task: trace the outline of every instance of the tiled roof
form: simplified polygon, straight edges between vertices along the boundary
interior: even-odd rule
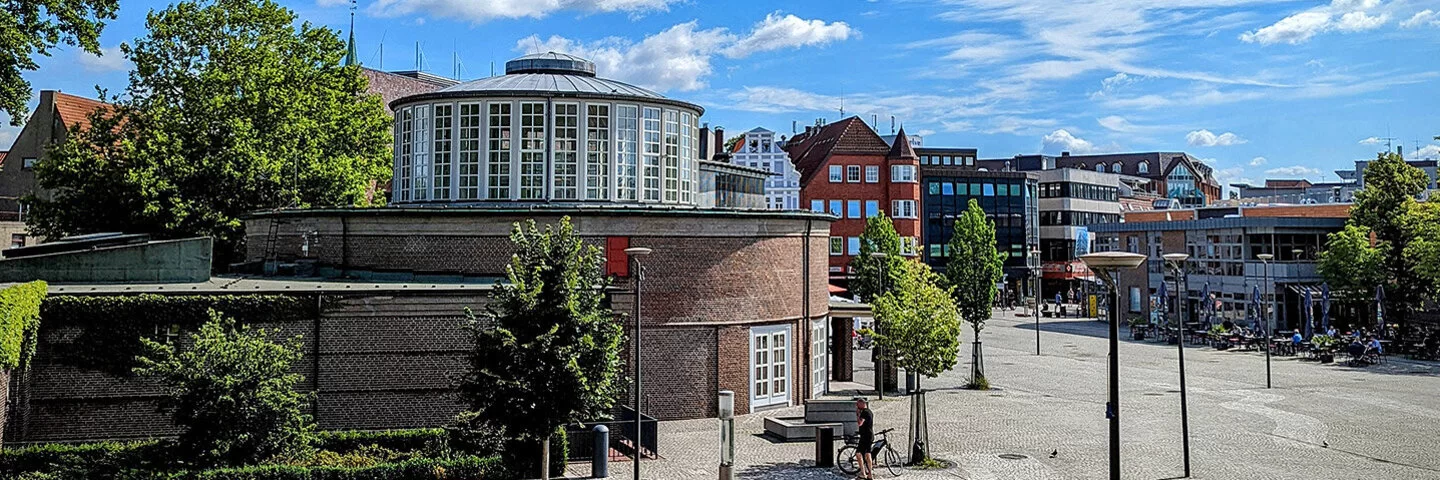
[[[61,124],[67,128],[78,124],[81,129],[90,129],[89,115],[98,109],[109,109],[109,104],[87,98],[71,95],[56,91],[54,95],[54,107]]]
[[[8,153],[7,151],[0,151],[0,165],[3,165],[3,163]]]
[[[918,159],[919,157],[911,146],[907,136],[904,131],[902,126],[899,131],[893,144],[887,155],[887,158],[895,158]]]
[[[381,97],[382,103],[389,112],[391,102],[402,97],[439,90],[443,87],[434,83],[402,75],[395,74],[368,68],[361,68],[362,73],[368,78],[368,91]]]
[[[891,148],[866,124],[857,115],[816,128],[806,133],[800,134],[786,142],[785,148],[796,168],[801,175],[801,185],[806,184],[832,154],[873,155],[886,155]]]
[[[1265,188],[1305,188],[1313,185],[1307,180],[1302,179],[1294,180],[1287,180],[1267,179],[1265,182]]]

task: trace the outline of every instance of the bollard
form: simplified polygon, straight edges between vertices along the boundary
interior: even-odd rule
[[[816,466],[822,468],[830,468],[835,466],[834,451],[834,435],[832,427],[828,426],[815,426],[816,450]]]
[[[609,433],[608,428],[604,425],[596,425],[593,429],[593,446],[592,469],[591,478],[608,478],[609,442]]]

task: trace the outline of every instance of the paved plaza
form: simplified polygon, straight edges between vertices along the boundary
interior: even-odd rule
[[[1265,362],[1263,353],[1218,351],[1205,346],[1186,349],[1193,479],[1440,479],[1440,365],[1393,358],[1386,364],[1362,368],[1319,364],[1290,357],[1273,358],[1273,389],[1265,389]],[[935,456],[955,463],[953,468],[935,471],[906,470],[904,479],[1098,479],[1107,477],[1107,423],[1104,415],[1106,339],[1104,323],[1083,319],[1041,319],[1042,356],[1035,356],[1034,318],[997,314],[984,331],[985,363],[994,390],[976,391],[961,389],[969,370],[971,332],[966,328],[961,366],[924,384],[929,393],[930,438]],[[1125,340],[1120,343],[1123,478],[1157,480],[1183,475],[1176,346]],[[837,470],[813,468],[814,443],[777,444],[761,436],[764,416],[799,416],[800,406],[737,418],[737,478],[845,479]],[[703,419],[660,424],[660,459],[643,463],[643,477],[656,479],[717,478],[718,421]],[[909,408],[905,396],[872,403],[878,428],[896,428],[895,440],[903,442]],[[630,478],[630,463],[614,463],[611,478]],[[866,364],[857,369],[856,381],[868,382],[872,377]],[[576,478],[588,473],[588,466],[573,465]],[[841,391],[835,398],[848,398],[854,393]]]

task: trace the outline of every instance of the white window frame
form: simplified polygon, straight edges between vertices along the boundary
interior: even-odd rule
[[[845,203],[847,216],[845,218],[856,219],[863,219],[865,218],[863,210],[863,201],[859,200],[846,200]]]
[[[812,320],[810,333],[811,337],[811,363],[810,367],[811,379],[811,390],[809,398],[816,398],[828,392],[829,354],[827,346],[829,342],[829,317]]]
[[[843,166],[837,165],[829,165],[829,183],[843,183],[844,177]]]
[[[862,179],[861,174],[861,166],[857,165],[848,165],[846,168],[846,183],[860,183]]]
[[[870,166],[865,166],[865,183],[879,183],[879,167],[872,165]]]
[[[892,165],[891,178],[891,182],[912,183],[917,182],[915,171],[916,167],[912,165]]]
[[[909,219],[918,218],[915,209],[915,200],[894,200],[892,203],[892,218],[905,218]]]
[[[823,200],[812,199],[810,202],[810,210],[815,213],[827,213],[825,201]]]
[[[836,236],[830,236],[828,247],[830,256],[840,256],[844,255],[845,243],[844,237]],[[837,250],[837,242],[839,247]]]
[[[752,413],[761,408],[776,406],[789,406],[792,397],[793,385],[793,340],[791,325],[777,325],[750,328],[750,339],[748,352],[750,408]],[[757,344],[766,346],[767,351],[764,365],[757,363]],[[761,396],[756,384],[761,381],[767,382],[764,395]],[[763,366],[767,370],[763,372],[765,378],[757,378],[757,370]],[[775,373],[780,373],[785,376],[781,377]]]
[[[847,256],[855,256],[859,255],[860,251],[860,237],[846,237],[847,243]]]

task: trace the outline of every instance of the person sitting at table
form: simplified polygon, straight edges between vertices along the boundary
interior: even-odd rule
[[[1383,353],[1383,347],[1381,343],[1377,337],[1371,336],[1368,340],[1366,346],[1366,354],[1372,354],[1379,355]]]
[[[1228,332],[1235,329],[1235,324],[1228,318],[1223,321],[1222,326],[1226,332]]]
[[[1331,337],[1333,338],[1335,337],[1337,333],[1337,329],[1333,326],[1329,326],[1326,331],[1326,335]]]
[[[1302,334],[1298,330],[1291,336],[1292,345],[1298,347],[1304,343],[1304,339]]]
[[[1347,348],[1347,353],[1351,356],[1351,365],[1361,365],[1366,362],[1365,358],[1366,348],[1358,337],[1352,339],[1352,341]]]

